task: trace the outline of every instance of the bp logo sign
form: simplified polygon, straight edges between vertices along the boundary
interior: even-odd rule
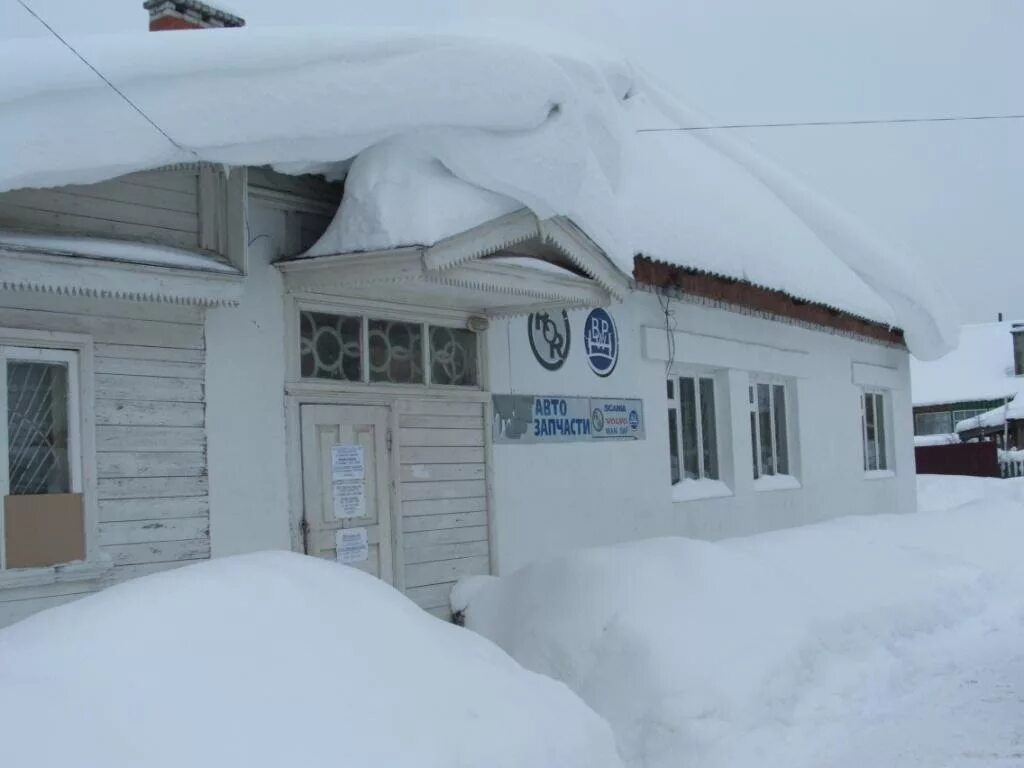
[[[568,314],[564,309],[559,316],[547,313],[536,313],[528,316],[528,336],[531,349],[536,359],[541,366],[550,371],[558,370],[563,366],[569,354],[571,337]]]
[[[607,377],[613,372],[616,366],[619,352],[617,332],[614,322],[610,314],[605,309],[597,308],[590,312],[585,322],[583,331],[585,352],[587,360],[591,368],[598,376]]]

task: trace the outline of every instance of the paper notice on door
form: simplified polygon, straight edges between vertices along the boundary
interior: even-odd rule
[[[338,444],[331,447],[332,482],[343,481],[363,480],[365,476],[365,467],[363,447],[356,444]]]
[[[347,519],[365,517],[366,513],[364,480],[333,480],[332,485],[333,507],[335,519]]]
[[[368,540],[366,527],[341,529],[336,532],[336,552],[337,561],[346,564],[353,564],[363,562],[368,559]]]

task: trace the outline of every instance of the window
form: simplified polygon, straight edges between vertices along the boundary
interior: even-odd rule
[[[864,392],[861,397],[862,419],[862,432],[864,451],[864,469],[869,472],[878,471],[887,471],[889,467],[887,448],[887,436],[885,400],[883,394],[878,392]]]
[[[949,411],[919,413],[914,416],[916,435],[946,434],[952,433],[954,425]]]
[[[362,381],[362,318],[325,313],[303,311],[300,315],[300,348],[302,376],[347,381]]]
[[[476,334],[466,329],[430,326],[430,363],[432,383],[442,385],[475,386],[479,384]]]
[[[403,322],[378,320],[368,320],[369,376],[371,382],[408,383],[424,383],[424,371],[422,361],[422,328],[419,324]]]
[[[85,559],[85,529],[80,454],[77,353],[73,351],[6,346],[0,348],[0,366],[5,387],[1,390],[7,417],[1,420],[3,434],[0,438],[0,492],[5,498],[0,523],[0,569],[48,566]]]
[[[466,329],[432,325],[426,323],[364,317],[303,310],[299,314],[299,352],[301,377],[359,383],[452,386],[480,386],[477,334]]]
[[[715,387],[713,378],[705,376],[687,376],[669,380],[667,384],[670,458],[672,483],[676,484],[683,480],[720,479],[715,406]]]
[[[787,412],[787,387],[781,383],[754,381],[749,388],[750,419],[751,427],[753,472],[755,479],[765,476],[782,475],[790,475],[789,444]]]

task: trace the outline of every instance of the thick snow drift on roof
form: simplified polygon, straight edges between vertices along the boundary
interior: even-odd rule
[[[432,618],[386,584],[346,566],[282,552],[222,559],[132,581],[68,605],[46,611],[0,632],[0,733],[5,767],[104,766],[111,768],[196,768],[314,766],[413,768],[564,766],[613,768],[620,765],[608,726],[561,684],[523,670],[502,651],[468,631]]]
[[[960,341],[956,349],[939,359],[926,362],[911,359],[911,382],[913,405],[918,406],[944,404],[965,401],[1000,399],[1024,390],[1024,379],[1014,377],[1013,347],[1011,334],[1012,322],[963,325],[960,330]]]
[[[75,39],[76,47],[181,146],[175,147],[53,39],[16,40],[0,45],[0,68],[22,74],[0,82],[0,138],[9,150],[0,157],[0,189],[84,183],[163,164],[201,159],[230,165],[269,164],[286,171],[343,172],[353,158],[340,215],[313,253],[349,251],[433,242],[520,206],[544,218],[559,214],[571,218],[629,274],[635,253],[756,283],[904,329],[914,352],[925,357],[942,353],[953,337],[920,273],[868,240],[856,226],[740,142],[710,134],[636,134],[657,111],[657,124],[693,124],[693,115],[634,74],[630,65],[579,45],[560,48],[500,40],[493,32],[423,33],[399,30],[211,30],[189,35],[122,35]],[[632,106],[644,92],[651,98],[644,108]]]
[[[687,766],[919,766],[952,765],[978,730],[959,740],[942,737],[949,725],[1001,716],[1006,737],[986,748],[1011,747],[1019,716],[1017,700],[1007,697],[1002,708],[942,712],[943,725],[902,733],[902,739],[886,746],[862,737],[898,699],[903,683],[912,689],[926,681],[912,674],[927,648],[929,665],[947,671],[962,647],[942,634],[977,621],[980,635],[990,634],[993,615],[1006,608],[1006,628],[1024,637],[1018,616],[1024,569],[1018,546],[1024,531],[1024,482],[952,477],[920,479],[922,506],[931,513],[852,517],[795,529],[712,543],[680,539],[657,539],[613,547],[589,549],[539,562],[498,580],[478,580],[455,592],[464,603],[467,626],[494,640],[527,667],[564,681],[613,725],[626,765],[647,768]],[[964,687],[963,677],[954,676],[948,687]],[[1006,643],[1019,658],[1019,639]]]

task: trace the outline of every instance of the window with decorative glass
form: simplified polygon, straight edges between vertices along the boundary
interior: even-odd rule
[[[480,382],[477,334],[467,329],[400,320],[302,310],[300,314],[300,370],[303,378],[362,383],[478,387]]]
[[[671,474],[672,484],[687,480],[720,479],[715,402],[715,382],[713,376],[676,376],[667,381],[669,441]]]
[[[864,470],[868,472],[889,470],[885,398],[882,392],[864,392],[861,396],[862,432],[864,463]]]
[[[79,439],[78,355],[75,351],[4,346],[0,348],[0,367],[5,385],[0,392],[7,418],[0,420],[4,434],[0,440],[0,449],[5,455],[0,460],[0,491],[4,499],[3,513],[0,518],[0,569],[48,566],[85,559],[85,538]]]
[[[788,426],[787,387],[784,383],[753,380],[749,387],[749,395],[753,472],[754,478],[777,475],[791,475]]]

